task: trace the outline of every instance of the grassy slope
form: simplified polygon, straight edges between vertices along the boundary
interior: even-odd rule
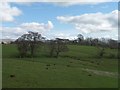
[[[117,71],[117,61],[116,59],[112,59],[106,58],[107,54],[112,53],[116,54],[118,50],[114,50],[106,49],[106,56],[105,57],[101,59],[96,58],[92,58],[96,55],[97,51],[97,50],[95,47],[85,46],[69,45],[70,50],[66,53],[61,53],[59,58],[58,59],[54,58],[50,58],[42,56],[46,53],[47,54],[48,54],[46,50],[42,48],[39,50],[38,51],[40,57],[34,58],[33,59],[27,58],[22,59],[18,58],[13,58],[18,55],[18,54],[17,50],[14,45],[4,45],[3,48],[3,87],[33,87],[37,88],[42,87],[40,88],[51,87],[67,87],[71,88],[80,87],[85,87],[83,88],[92,87],[117,87],[117,79],[115,74],[115,76],[103,74],[95,73],[84,70],[85,69],[96,70],[100,71],[116,73]],[[12,74],[16,76],[12,78],[9,76],[12,75]],[[45,66],[48,64],[50,64],[50,66]]]

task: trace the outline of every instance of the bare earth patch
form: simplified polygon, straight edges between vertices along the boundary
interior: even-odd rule
[[[96,74],[97,75],[107,76],[112,77],[118,78],[118,73],[116,72],[114,72],[102,71],[90,69],[85,69],[83,68],[82,70],[92,73]]]

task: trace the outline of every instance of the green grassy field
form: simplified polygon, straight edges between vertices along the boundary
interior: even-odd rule
[[[44,47],[42,47],[37,50],[37,57],[35,58],[18,58],[19,54],[15,45],[3,45],[2,49],[3,63],[3,88],[113,88],[118,87],[118,77],[117,79],[118,73],[117,75],[118,69],[118,62],[117,58],[111,58],[109,55],[112,53],[115,57],[117,54],[117,50],[115,49],[108,49],[110,48],[105,49],[105,54],[102,58],[98,58],[96,57],[99,50],[96,47],[88,46],[68,45],[69,49],[69,51],[60,54],[59,58],[55,58],[45,57],[48,53],[48,48]],[[14,77],[10,77],[10,75],[14,75]]]

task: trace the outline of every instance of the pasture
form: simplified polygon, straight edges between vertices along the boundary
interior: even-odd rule
[[[117,53],[117,49],[111,49],[107,48],[106,47],[104,56],[101,58],[96,56],[99,51],[99,49],[95,47],[91,46],[70,45],[68,45],[69,51],[67,52],[60,53],[60,56],[57,58],[52,58],[48,56],[49,52],[47,47],[45,46],[40,47],[37,51],[37,54],[35,58],[18,58],[19,54],[15,45],[11,44],[9,45],[3,45],[2,48],[2,62],[3,68],[2,72],[3,76],[3,80],[2,82],[3,88],[117,88],[118,86],[118,66]],[[114,57],[109,56],[112,54]]]

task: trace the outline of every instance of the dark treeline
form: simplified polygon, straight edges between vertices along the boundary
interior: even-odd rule
[[[119,44],[117,40],[110,39],[102,38],[101,39],[95,38],[88,38],[84,39],[84,36],[82,34],[78,34],[77,38],[78,37],[77,39],[72,41],[74,43],[82,45],[93,46],[107,47],[108,47],[112,49],[117,49],[118,48],[118,44]]]
[[[37,49],[39,49],[37,48],[46,44],[48,46],[49,50],[49,56],[52,57],[56,57],[56,59],[59,55],[61,51],[62,52],[68,51],[68,48],[66,44],[63,39],[56,38],[55,40],[47,40],[43,37],[42,36],[42,35],[35,32],[30,32],[32,31],[28,32],[28,34],[24,34],[20,37],[14,42],[13,43],[17,44],[18,52],[19,50],[20,56],[21,58],[29,56],[28,55],[28,54],[32,57],[34,57]]]
[[[34,56],[36,53],[37,48],[42,45],[46,45],[44,44],[48,45],[49,51],[49,56],[54,57],[58,57],[61,52],[65,52],[69,50],[68,49],[67,45],[71,44],[75,45],[79,45],[94,46],[100,49],[99,56],[102,57],[104,53],[105,48],[116,49],[120,48],[119,45],[120,47],[120,42],[119,44],[117,40],[110,39],[100,38],[102,39],[94,38],[83,38],[85,37],[81,34],[78,34],[77,39],[71,40],[67,39],[63,39],[57,38],[53,40],[47,40],[46,38],[42,37],[42,35],[36,32],[30,32],[32,31],[28,32],[28,34],[24,34],[16,40],[14,42],[10,42],[18,45],[17,46],[17,47],[20,54],[20,57],[27,57],[28,53],[31,57],[35,57]],[[3,41],[2,44],[4,44]]]

